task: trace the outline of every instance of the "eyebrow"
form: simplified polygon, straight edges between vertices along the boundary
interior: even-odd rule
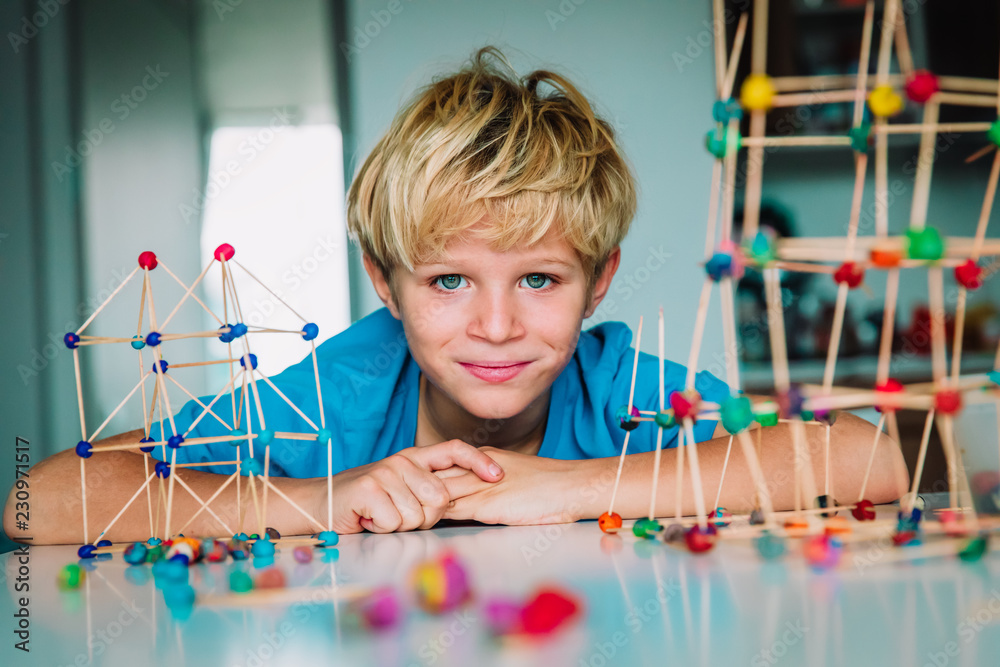
[[[555,257],[544,257],[523,260],[525,264],[534,265],[553,265],[572,270],[577,266],[566,260]],[[435,271],[439,270],[454,269],[463,265],[463,261],[459,260],[450,262],[446,261],[440,261],[424,264],[418,264],[415,269],[420,270]]]

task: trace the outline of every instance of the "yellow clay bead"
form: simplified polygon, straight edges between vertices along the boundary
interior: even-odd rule
[[[774,87],[769,76],[765,74],[751,74],[745,80],[741,88],[740,101],[743,107],[749,111],[763,111],[771,108],[775,92]]]
[[[898,114],[903,108],[903,98],[889,85],[885,84],[876,87],[869,95],[868,101],[870,109],[875,116],[880,117],[889,117]]]

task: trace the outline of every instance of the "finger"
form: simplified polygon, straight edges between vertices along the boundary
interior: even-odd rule
[[[419,503],[422,514],[422,521],[417,527],[424,529],[432,527],[440,520],[451,499],[443,482],[439,479],[434,474],[420,468],[414,464],[410,464],[408,468],[402,471],[403,479],[410,491]],[[464,474],[470,474],[467,470]]]
[[[473,494],[489,487],[491,483],[485,482],[471,472],[467,472],[463,475],[448,477],[441,480],[445,487],[450,498],[453,503],[457,500]]]
[[[358,495],[363,501],[356,507],[352,507],[352,511],[359,516],[359,525],[371,532],[378,533],[386,533],[396,531],[402,523],[402,517],[388,494],[379,486],[372,484],[370,489]]]
[[[439,479],[444,479],[446,478],[469,474],[468,470],[459,466],[453,466],[443,470],[436,470],[432,473]]]
[[[413,448],[406,450],[409,454],[408,458],[425,469],[434,470],[442,470],[455,466],[459,466],[475,472],[482,480],[490,482],[498,481],[504,474],[499,464],[485,453],[473,446],[458,440],[453,440],[439,444],[426,447]]]
[[[382,486],[400,517],[400,524],[394,529],[400,531],[409,531],[417,528],[424,523],[425,518],[422,505],[410,488],[403,476],[406,468],[402,470],[385,471]],[[405,466],[413,466],[408,461]]]
[[[469,500],[461,499],[457,499],[451,503],[444,513],[443,519],[463,521],[474,520],[473,509],[473,505]]]

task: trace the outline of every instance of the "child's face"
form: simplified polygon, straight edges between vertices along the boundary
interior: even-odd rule
[[[617,249],[588,295],[588,275],[574,249],[554,231],[532,247],[520,246],[506,252],[496,251],[479,236],[469,232],[448,244],[446,258],[416,266],[414,271],[395,270],[393,291],[375,268],[365,261],[377,291],[404,327],[410,351],[427,379],[454,402],[476,417],[502,419],[517,415],[548,390],[574,353],[583,319],[591,314],[605,293],[618,264]]]

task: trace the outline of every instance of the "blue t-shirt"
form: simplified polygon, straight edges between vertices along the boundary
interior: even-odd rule
[[[317,347],[316,355],[326,426],[333,434],[333,473],[380,460],[414,444],[417,423],[420,369],[409,352],[401,323],[383,307]],[[615,412],[628,403],[634,355],[631,330],[621,322],[606,322],[581,333],[575,353],[553,384],[544,436],[538,456],[560,459],[579,459],[618,456],[626,433],[619,425]],[[274,438],[271,445],[270,475],[296,477],[320,477],[327,472],[327,446],[311,441]],[[312,355],[272,378],[273,382],[318,428],[320,417]],[[267,430],[283,432],[316,432],[273,389],[258,379],[257,387]],[[633,404],[641,410],[655,410],[659,405],[658,358],[640,352]],[[177,463],[235,461],[235,447],[227,442],[181,447],[177,451]],[[696,388],[705,401],[721,402],[730,395],[727,384],[704,371],[696,375]],[[628,453],[654,451],[657,426],[645,421],[632,431]],[[229,431],[211,415],[204,416],[186,438],[228,435]],[[684,388],[686,370],[682,365],[665,361],[665,395]],[[183,434],[203,410],[190,400],[174,418],[178,430]],[[696,441],[711,439],[717,422],[698,421],[694,428]],[[232,422],[232,400],[227,394],[212,409],[224,421]],[[663,447],[677,446],[677,426],[664,432]],[[259,432],[256,404],[250,391],[252,432]],[[195,467],[215,473],[233,474],[231,465]],[[254,440],[255,456],[263,456],[264,446]],[[244,460],[249,454],[245,439],[239,446]],[[160,440],[158,423],[150,432],[153,439]],[[160,459],[163,447],[157,446],[152,455]],[[164,429],[171,434],[169,423],[164,421]],[[207,405],[214,395],[201,399]],[[242,397],[237,390],[237,410]]]

